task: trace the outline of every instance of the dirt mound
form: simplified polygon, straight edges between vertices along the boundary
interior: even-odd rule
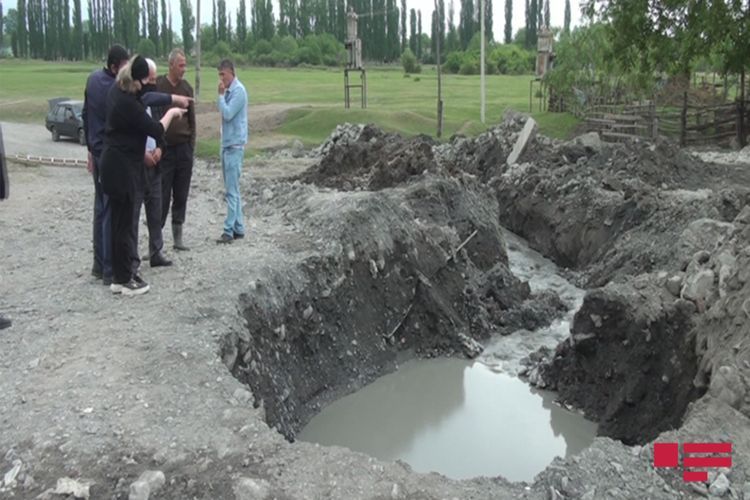
[[[360,126],[345,125],[338,127],[325,143],[315,152],[320,155],[320,161],[297,178],[304,182],[345,191],[365,189],[370,190],[378,190],[402,184],[427,172],[437,172],[437,167],[433,152],[434,141],[425,135],[406,140],[397,134],[389,134],[372,125]]]
[[[640,281],[637,289],[630,285],[611,285],[588,293],[580,310],[576,313],[569,338],[558,347],[549,363],[541,369],[542,386],[558,391],[561,400],[585,411],[588,417],[600,422],[599,433],[632,444],[650,441],[664,431],[678,426],[689,403],[702,393],[692,385],[698,367],[693,336],[689,335],[693,322],[694,305],[686,300],[677,301],[665,290],[652,283]]]

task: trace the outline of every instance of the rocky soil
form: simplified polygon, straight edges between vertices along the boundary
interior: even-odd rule
[[[745,164],[707,164],[666,144],[603,145],[590,136],[566,143],[535,137],[516,165],[505,164],[526,117],[514,115],[483,135],[437,144],[425,137],[404,139],[368,126],[341,126],[309,157],[283,152],[249,163],[243,182],[249,230],[247,239],[224,247],[215,245],[223,215],[220,171],[215,164],[196,163],[186,230],[191,252],[173,254],[175,267],[142,271],[153,291],[132,299],[113,296],[90,276],[91,180],[82,169],[11,166],[12,199],[0,204],[0,308],[15,324],[0,335],[0,498],[323,499],[553,498],[750,498],[748,344],[750,183]],[[601,438],[579,456],[554,462],[530,485],[496,478],[453,481],[436,474],[415,474],[403,463],[387,464],[347,450],[292,442],[296,432],[323,405],[394,368],[397,356],[477,355],[488,336],[541,326],[564,312],[559,298],[550,293],[535,295],[509,271],[502,226],[518,232],[591,289],[575,319],[571,337],[555,350],[530,354],[526,375],[532,383],[558,389],[562,402],[579,408],[600,422]],[[713,473],[707,485],[685,485],[678,470],[653,470],[651,441],[732,441],[734,467]]]

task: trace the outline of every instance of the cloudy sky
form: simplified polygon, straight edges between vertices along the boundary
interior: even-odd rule
[[[504,29],[504,0],[493,0],[493,30],[496,39],[502,40]],[[421,9],[423,17],[423,30],[429,34],[429,21],[425,21],[432,11],[434,5],[433,0],[407,0],[407,8]],[[550,7],[551,25],[556,26],[563,26],[565,0],[551,0]],[[525,0],[513,0],[513,29],[514,33],[525,24],[524,17]],[[171,4],[174,31],[180,32],[181,21],[179,11],[179,0],[168,0]],[[201,18],[202,22],[210,21],[212,17],[212,0],[202,0]],[[571,18],[573,27],[578,24],[581,16],[578,0],[571,0]],[[232,13],[233,25],[237,25],[234,21],[239,4],[239,0],[226,0],[227,10]],[[5,11],[11,8],[16,8],[17,0],[0,0]],[[458,20],[460,0],[454,0],[456,11],[456,23]],[[82,0],[84,11],[86,17],[86,1]],[[445,0],[446,11],[451,0]],[[275,2],[275,12],[278,13],[278,3]],[[250,0],[245,0],[249,11]],[[196,2],[192,1],[194,14]],[[400,0],[396,1],[400,7]]]

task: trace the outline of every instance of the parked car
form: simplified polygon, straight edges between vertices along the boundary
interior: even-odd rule
[[[57,142],[63,136],[76,138],[81,145],[86,145],[86,137],[83,127],[82,112],[83,102],[64,98],[57,98],[49,101],[49,111],[46,118],[46,127],[51,133],[53,141]]]

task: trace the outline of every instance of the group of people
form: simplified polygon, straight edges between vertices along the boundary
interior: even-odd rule
[[[151,267],[169,266],[173,264],[164,253],[162,231],[170,212],[174,250],[189,251],[183,239],[183,228],[191,180],[197,129],[193,89],[185,79],[186,56],[179,48],[170,52],[168,73],[158,77],[155,62],[138,55],[131,58],[123,47],[116,45],[109,50],[106,67],[91,74],[87,80],[83,110],[83,119],[88,148],[88,169],[93,176],[95,191],[93,230],[94,261],[92,274],[110,288],[113,293],[133,296],[149,292],[149,286],[139,275],[138,230],[141,208],[145,206],[149,240],[148,258]],[[236,77],[232,62],[224,59],[218,67],[219,77],[217,105],[221,115],[221,155],[227,211],[223,232],[216,242],[229,243],[245,236],[239,182],[248,134],[247,119],[248,96],[244,87]]]

